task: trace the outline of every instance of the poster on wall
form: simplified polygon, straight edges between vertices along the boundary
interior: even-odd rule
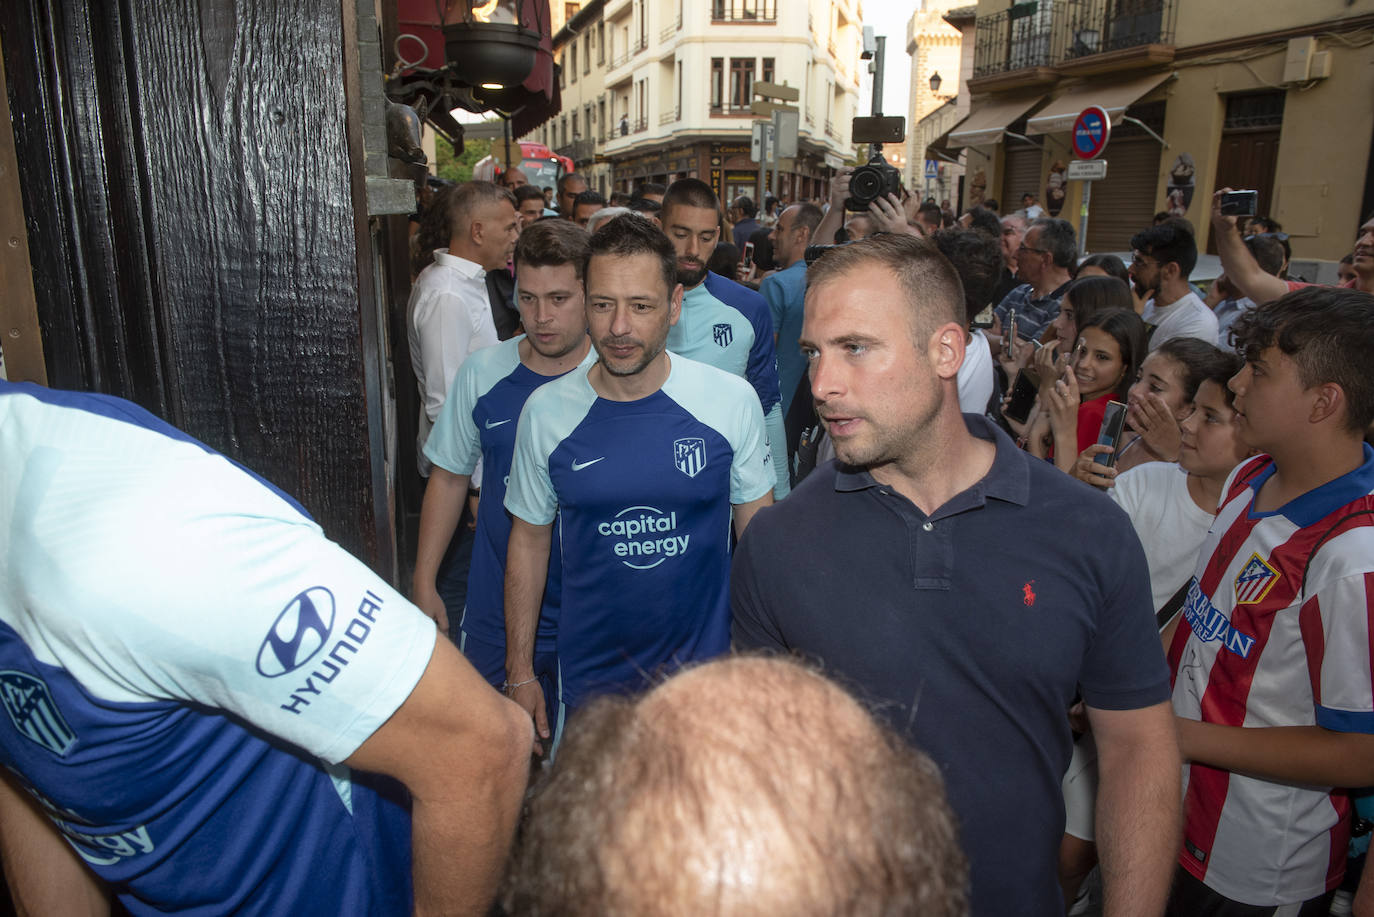
[[[1050,216],[1058,217],[1063,207],[1066,194],[1067,180],[1065,175],[1067,166],[1065,160],[1055,160],[1050,170],[1047,180],[1045,194],[1045,208]]]
[[[1172,216],[1185,216],[1194,196],[1195,184],[1195,162],[1190,153],[1184,152],[1177,156],[1171,169],[1167,191],[1167,212]]]

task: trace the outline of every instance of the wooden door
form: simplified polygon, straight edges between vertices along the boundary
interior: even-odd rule
[[[358,57],[352,0],[169,0],[153,3],[75,0],[8,0],[0,5],[0,29],[48,380],[54,387],[100,391],[130,398],[275,483],[309,509],[329,536],[389,578],[394,576],[394,535],[385,486],[378,318],[367,222],[357,82],[343,64]]]

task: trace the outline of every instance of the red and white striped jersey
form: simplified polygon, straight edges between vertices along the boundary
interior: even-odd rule
[[[1173,706],[1179,716],[1223,725],[1253,727],[1317,725],[1336,731],[1374,733],[1374,677],[1371,673],[1374,625],[1374,450],[1366,445],[1364,465],[1266,514],[1252,511],[1253,498],[1275,469],[1269,456],[1258,456],[1236,468],[1226,486],[1221,508],[1200,552],[1199,563],[1169,655],[1174,678]],[[1250,777],[1199,764],[1185,765],[1185,832],[1179,863],[1216,892],[1242,903],[1268,906],[1304,901],[1337,886],[1343,877],[1348,839],[1349,798],[1340,790],[1296,786]]]

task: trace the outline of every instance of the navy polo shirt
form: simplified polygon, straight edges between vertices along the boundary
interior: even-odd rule
[[[1145,555],[1125,513],[1104,494],[1027,455],[982,417],[964,415],[970,433],[996,443],[996,458],[987,476],[928,516],[866,472],[829,464],[817,469],[785,501],[757,513],[738,546],[731,578],[735,647],[794,651],[823,662],[825,672],[854,690],[940,765],[971,867],[973,914],[1063,915],[1056,860],[1065,821],[1060,784],[1072,750],[1066,711],[1079,689],[1089,705],[1104,709],[1136,709],[1169,700],[1168,674],[1156,628]]]

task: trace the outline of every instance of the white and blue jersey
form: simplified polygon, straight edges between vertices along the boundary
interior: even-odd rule
[[[641,400],[621,402],[599,398],[582,368],[539,389],[529,399],[520,421],[505,508],[528,523],[544,526],[560,515],[560,536],[553,549],[562,554],[563,578],[558,643],[562,703],[577,708],[597,694],[647,687],[646,675],[727,651],[730,637],[727,599],[730,556],[731,505],[756,501],[773,489],[774,475],[765,442],[761,409],[747,383],[714,368],[672,354],[668,379],[659,391]]]
[[[527,399],[537,388],[555,378],[536,373],[521,362],[519,348],[523,336],[473,353],[458,371],[424,450],[430,462],[456,475],[471,475],[480,460],[485,471],[462,626],[464,632],[496,646],[505,646],[504,601],[504,577],[511,522],[504,509],[505,492],[515,446],[517,422]],[[536,640],[539,651],[553,651],[557,628],[561,570],[558,555],[552,551]],[[595,351],[589,348],[583,370],[596,361]]]
[[[767,301],[756,291],[709,271],[702,283],[684,293],[679,321],[670,329],[666,345],[669,351],[715,367],[745,379],[753,386],[765,416],[768,447],[774,451],[775,497],[780,499],[788,494],[789,482],[785,452],[786,441],[781,404],[772,317]]]
[[[340,765],[398,709],[418,682],[434,650],[435,626],[361,563],[329,541],[298,505],[250,473],[127,401],[0,382],[0,723],[0,763],[17,776],[77,853],[135,915],[174,913],[337,915],[410,914],[409,818],[399,785]]]

